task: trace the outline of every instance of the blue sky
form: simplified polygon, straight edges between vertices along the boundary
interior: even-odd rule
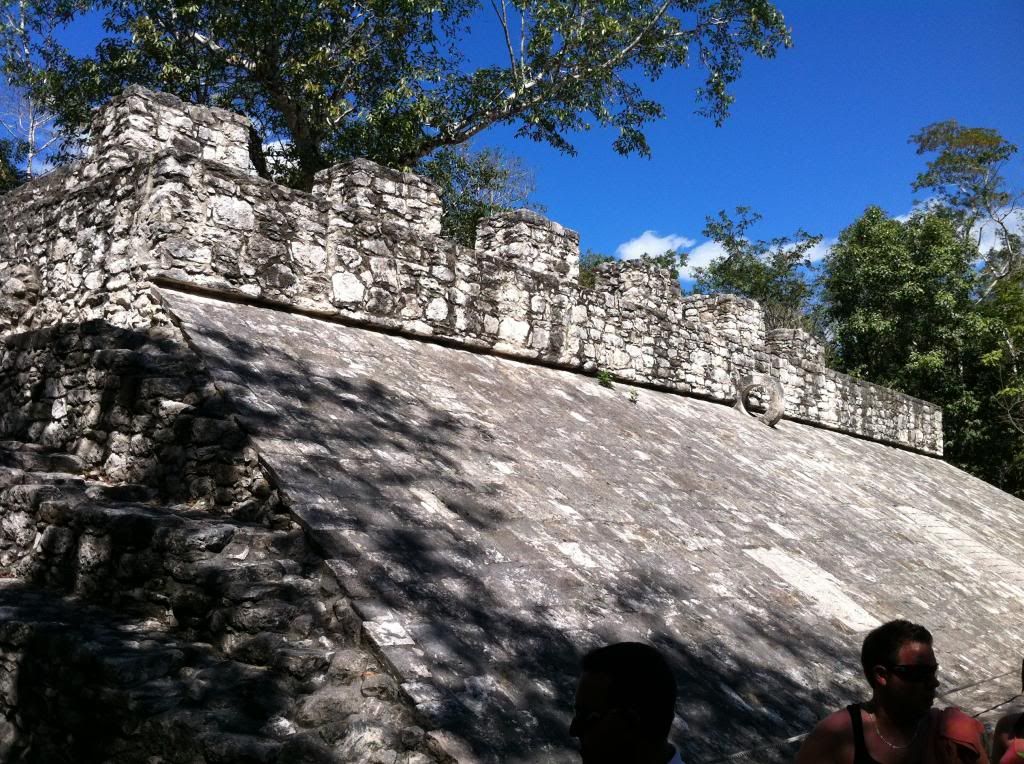
[[[870,204],[878,204],[893,215],[905,214],[915,201],[909,185],[925,164],[907,138],[929,123],[952,118],[969,125],[995,128],[1014,143],[1024,146],[1024,0],[776,0],[793,32],[794,47],[771,60],[750,59],[734,91],[737,97],[731,116],[721,128],[694,114],[693,91],[701,82],[699,70],[674,72],[649,87],[649,92],[666,106],[668,118],[649,127],[652,158],[620,157],[611,150],[612,132],[596,130],[573,137],[578,155],[564,155],[544,145],[512,138],[512,128],[494,128],[477,137],[476,146],[495,145],[521,157],[536,174],[535,201],[545,206],[549,217],[580,232],[582,248],[612,253],[688,245],[699,262],[714,253],[700,235],[705,216],[746,204],[765,216],[752,235],[762,238],[788,234],[800,227],[832,239]],[[99,35],[94,18],[77,27],[73,47],[84,54]],[[500,39],[478,36],[466,42],[473,58],[492,58],[490,47],[500,52]],[[1024,188],[1024,161],[1019,154],[1008,175],[1017,188]]]
[[[701,245],[704,217],[717,211],[747,204],[765,216],[752,235],[763,238],[793,233],[799,226],[832,239],[873,203],[895,215],[906,214],[915,199],[909,185],[925,164],[907,138],[929,123],[953,118],[967,125],[993,127],[1016,144],[1024,146],[1024,7],[1022,0],[776,0],[793,32],[794,47],[771,60],[750,60],[735,88],[737,98],[730,118],[719,128],[695,114],[692,92],[699,83],[698,71],[679,72],[653,85],[650,92],[667,107],[668,118],[649,129],[652,158],[620,157],[609,148],[614,135],[599,130],[577,137],[578,156],[568,157],[542,145],[511,139],[511,129],[492,129],[478,144],[499,145],[522,158],[537,174],[536,200],[546,206],[549,217],[580,232],[582,247],[610,253],[648,231]],[[1017,187],[1024,187],[1024,160],[1019,155],[1010,175]]]

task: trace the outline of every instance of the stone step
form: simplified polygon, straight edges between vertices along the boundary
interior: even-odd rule
[[[393,762],[397,764],[428,764],[447,760],[419,726],[412,703],[395,691],[388,665],[359,647],[360,623],[336,587],[324,590],[317,557],[299,526],[280,521],[271,527],[205,512],[191,505],[162,505],[145,486],[110,486],[75,473],[79,466],[31,447],[15,458],[5,443],[0,471],[0,724],[0,761],[155,761],[206,764],[210,762]]]
[[[266,667],[229,658],[211,645],[184,639],[156,624],[39,590],[17,580],[0,581],[0,761],[42,761],[60,764],[81,761],[255,764],[378,762],[401,764],[433,764],[444,761],[398,696],[393,682],[360,649],[326,647],[313,639],[292,643],[277,635],[261,635],[262,647],[274,658]]]
[[[219,751],[223,761],[277,761],[285,741],[273,734],[275,720],[292,705],[295,683],[286,676],[223,659],[211,646],[184,642],[151,625],[136,623],[116,613],[55,598],[12,580],[0,585],[0,713],[0,760],[16,760],[27,751],[27,760],[59,762],[93,760],[139,761],[174,752],[169,761],[207,761]]]
[[[162,506],[153,502],[116,500],[147,496],[145,489],[133,486],[113,487],[55,473],[24,472],[20,481],[0,489],[0,564],[9,575],[21,576],[34,584],[123,608],[141,617],[153,618],[217,642],[237,633],[250,635],[264,629],[304,638],[315,628],[329,628],[330,613],[321,603],[310,554],[300,530],[277,530],[214,515],[186,506]]]
[[[25,443],[18,441],[0,441],[0,467],[11,468],[16,468],[28,471],[49,472],[60,472],[82,474],[87,470],[87,465],[77,457],[66,453],[49,450],[35,444]]]

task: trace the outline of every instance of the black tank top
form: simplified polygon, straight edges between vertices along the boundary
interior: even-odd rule
[[[868,752],[864,736],[864,732],[860,704],[852,704],[846,708],[850,714],[854,741],[854,755],[853,764],[879,764],[876,760],[871,757]]]

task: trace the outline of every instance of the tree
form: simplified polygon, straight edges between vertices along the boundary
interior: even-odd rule
[[[997,282],[1024,268],[1021,238],[1013,229],[1013,225],[1022,221],[1020,204],[1023,194],[1008,189],[1003,173],[1004,167],[1018,150],[1017,146],[1009,142],[994,129],[961,126],[954,119],[927,126],[911,138],[919,154],[937,154],[913,183],[913,190],[930,190],[934,195],[934,202],[957,221],[962,237],[975,237],[978,246],[987,227],[995,230],[996,246],[985,257],[983,295],[991,290]]]
[[[465,145],[444,147],[419,163],[415,170],[434,181],[442,190],[442,235],[470,247],[474,246],[477,223],[483,218],[504,211],[524,207],[542,211],[539,206],[528,200],[534,189],[534,174],[516,157],[510,156],[499,149],[487,148],[475,152]]]
[[[18,168],[19,163],[17,147],[12,141],[5,139],[0,139],[0,193],[4,193],[21,184],[24,180],[23,174]]]
[[[986,315],[974,297],[979,278],[973,264],[977,257],[976,245],[962,237],[955,219],[940,209],[919,212],[906,221],[889,218],[880,208],[870,206],[859,220],[843,231],[822,265],[820,309],[832,341],[836,368],[943,406],[945,454],[950,461],[1009,490],[1022,486],[1008,482],[1007,462],[1016,459],[1005,436],[1007,424],[999,421],[995,395],[998,387],[997,358],[989,357],[1001,331],[994,315]]]
[[[769,241],[748,239],[748,230],[763,217],[747,207],[737,207],[735,221],[724,211],[720,211],[717,218],[708,217],[702,234],[721,245],[725,252],[723,256],[713,259],[707,266],[694,268],[697,291],[712,293],[721,292],[742,295],[758,301],[762,307],[767,328],[810,326],[807,317],[813,290],[805,275],[812,265],[807,254],[823,240],[800,229],[790,237],[778,237]]]
[[[746,53],[769,58],[791,41],[782,16],[768,0],[605,0],[573,4],[548,0],[495,0],[485,5],[472,0],[368,0],[359,4],[323,0],[313,3],[279,0],[185,2],[181,0],[82,0],[84,9],[103,12],[110,34],[89,57],[77,58],[58,48],[35,51],[49,75],[45,82],[28,83],[32,93],[56,110],[58,124],[68,134],[79,133],[88,120],[89,109],[130,83],[148,85],[199,103],[232,107],[254,118],[265,141],[282,140],[297,168],[296,185],[309,188],[314,172],[348,157],[364,156],[393,167],[411,167],[442,147],[460,145],[494,124],[516,125],[518,134],[572,153],[570,134],[594,124],[615,129],[614,149],[624,153],[649,151],[642,127],[663,115],[662,106],[645,96],[637,80],[653,80],[696,59],[707,75],[697,94],[701,112],[720,122],[727,114],[733,98],[728,88],[739,76]],[[470,26],[479,34],[491,33],[505,62],[474,67],[459,47]],[[73,0],[32,0],[40,4]]]
[[[972,265],[977,252],[960,237],[951,219],[935,211],[917,213],[905,222],[888,217],[879,207],[869,207],[859,220],[843,231],[823,262],[821,305],[837,357],[844,371],[938,402],[948,398],[947,379],[941,379],[945,372],[959,368],[959,358],[969,338],[977,335],[981,328],[974,313],[972,295],[976,279]]]
[[[0,14],[0,49],[3,53],[0,59],[0,125],[13,145],[17,147],[20,160],[24,163],[24,178],[29,181],[38,174],[37,162],[47,151],[58,144],[60,136],[55,127],[55,114],[46,108],[41,97],[33,93],[45,90],[47,82],[47,73],[41,66],[37,50],[50,48],[56,45],[54,33],[61,15],[52,8],[47,9],[31,0],[15,0],[4,5]]]
[[[986,323],[987,333],[983,339],[985,352],[981,360],[984,368],[982,395],[985,406],[984,418],[985,436],[979,440],[979,475],[1009,491],[1024,497],[1024,278],[1004,278],[994,285],[978,308]]]

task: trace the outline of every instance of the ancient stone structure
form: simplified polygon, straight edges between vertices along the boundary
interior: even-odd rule
[[[580,288],[577,234],[528,211],[484,220],[472,250],[442,239],[437,191],[421,178],[356,160],[320,173],[311,194],[278,186],[254,174],[245,119],[134,88],[96,115],[90,155],[0,199],[0,571],[0,760],[156,762],[526,762],[575,760],[566,731],[575,663],[583,649],[612,638],[644,638],[663,646],[685,681],[675,738],[687,761],[711,761],[753,747],[766,762],[786,759],[785,739],[802,731],[824,707],[856,696],[856,646],[864,629],[897,614],[936,624],[950,699],[979,710],[1002,692],[1001,677],[1024,646],[1000,621],[1024,599],[1022,503],[941,463],[941,413],[935,406],[829,370],[814,339],[795,329],[766,332],[757,303],[730,296],[683,296],[673,275],[637,262],[603,266],[594,289]],[[727,405],[738,399],[755,409],[784,410],[773,429]]]
[[[8,332],[47,326],[59,321],[102,318],[119,327],[148,328],[163,321],[145,290],[152,281],[177,283],[277,303],[310,312],[436,338],[570,368],[607,371],[617,378],[722,401],[735,400],[735,379],[750,373],[768,373],[784,384],[788,418],[934,454],[942,454],[941,413],[937,407],[827,369],[814,343],[776,332],[766,339],[758,305],[737,297],[682,296],[674,276],[635,262],[605,267],[594,290],[579,289],[577,234],[525,210],[483,221],[474,252],[439,238],[441,207],[435,190],[425,180],[358,160],[320,173],[312,195],[279,187],[254,175],[248,151],[248,131],[243,118],[132,89],[97,116],[91,157],[0,199],[4,227],[5,320]]]

